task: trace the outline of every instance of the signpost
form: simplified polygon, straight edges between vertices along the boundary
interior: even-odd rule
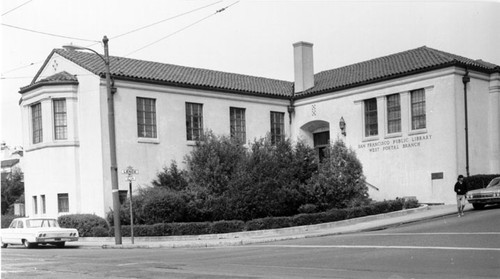
[[[135,177],[132,175],[140,173],[135,168],[134,170],[132,166],[128,166],[127,169],[123,170],[122,169],[122,173],[127,175],[126,179],[129,183],[129,187],[130,199],[129,198],[130,206],[130,215],[131,235],[131,243],[134,244],[134,235],[133,218],[133,214],[132,195],[132,181],[135,181]]]

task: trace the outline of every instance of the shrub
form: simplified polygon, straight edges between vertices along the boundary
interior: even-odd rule
[[[388,201],[376,202],[363,206],[353,208],[331,209],[325,212],[306,214],[300,214],[289,217],[269,217],[252,220],[245,222],[237,220],[211,222],[173,223],[160,223],[152,225],[140,225],[134,226],[134,236],[159,236],[182,235],[190,235],[211,234],[258,230],[273,229],[295,226],[310,225],[338,221],[370,215],[390,212],[403,209],[405,202],[402,198]],[[122,236],[130,236],[130,226],[122,226]],[[407,203],[408,208],[418,207],[418,202],[414,199]],[[111,230],[111,236],[115,233]]]
[[[363,174],[361,162],[358,160],[354,151],[346,147],[343,141],[337,140],[333,145],[329,147],[327,154],[320,166],[318,172],[313,174],[305,188],[306,194],[311,202],[317,205],[320,210],[327,210],[331,208],[346,208],[354,203],[361,204],[365,201],[368,201],[368,191]]]
[[[180,191],[186,189],[188,185],[187,177],[188,173],[186,170],[179,170],[176,162],[173,160],[169,168],[164,167],[162,172],[157,173],[157,179],[152,181],[152,185],[156,187],[162,187],[174,190]]]
[[[90,235],[88,236],[97,237],[106,237],[110,236],[110,232],[109,229],[102,227],[93,227],[91,230]]]
[[[301,205],[298,210],[299,213],[315,213],[317,210],[317,206],[313,204],[303,204],[305,205]]]
[[[94,233],[96,233],[100,235],[105,234],[104,231],[109,231],[109,227],[105,219],[93,214],[70,214],[68,215],[63,215],[58,217],[58,222],[62,228],[76,228],[78,231],[80,237],[91,237],[95,236]]]
[[[2,215],[1,218],[1,228],[8,228],[10,225],[13,219],[18,218],[21,216],[12,215],[10,214],[8,215]]]
[[[289,217],[265,217],[267,218],[262,218],[253,220],[246,222],[245,229],[246,230],[250,231],[257,230],[274,229],[288,227],[293,226],[292,219]]]

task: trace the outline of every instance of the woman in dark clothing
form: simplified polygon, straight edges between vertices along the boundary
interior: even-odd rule
[[[456,192],[457,198],[458,217],[460,217],[464,215],[463,211],[465,206],[465,195],[467,191],[467,187],[464,181],[464,179],[463,175],[459,175],[457,179],[457,181],[454,187],[454,191]]]

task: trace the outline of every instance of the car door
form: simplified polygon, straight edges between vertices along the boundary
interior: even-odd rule
[[[10,224],[9,228],[3,229],[2,232],[2,242],[10,244],[20,244],[22,243],[20,238],[19,237],[19,227],[23,227],[23,222],[20,220],[15,220]]]

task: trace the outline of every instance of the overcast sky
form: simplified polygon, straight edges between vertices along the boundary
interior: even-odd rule
[[[293,81],[293,53],[292,44],[298,41],[306,41],[314,44],[314,67],[315,73],[423,46],[429,47],[475,59],[480,59],[500,65],[500,1],[288,1],[222,1],[108,0],[1,0],[2,25],[1,30],[1,53],[0,140],[11,146],[22,145],[20,110],[18,104],[20,87],[28,85],[52,49],[71,43],[84,46],[90,46],[102,54],[102,44],[96,44],[91,41],[101,41],[104,34],[109,37],[110,55],[126,57]]]

